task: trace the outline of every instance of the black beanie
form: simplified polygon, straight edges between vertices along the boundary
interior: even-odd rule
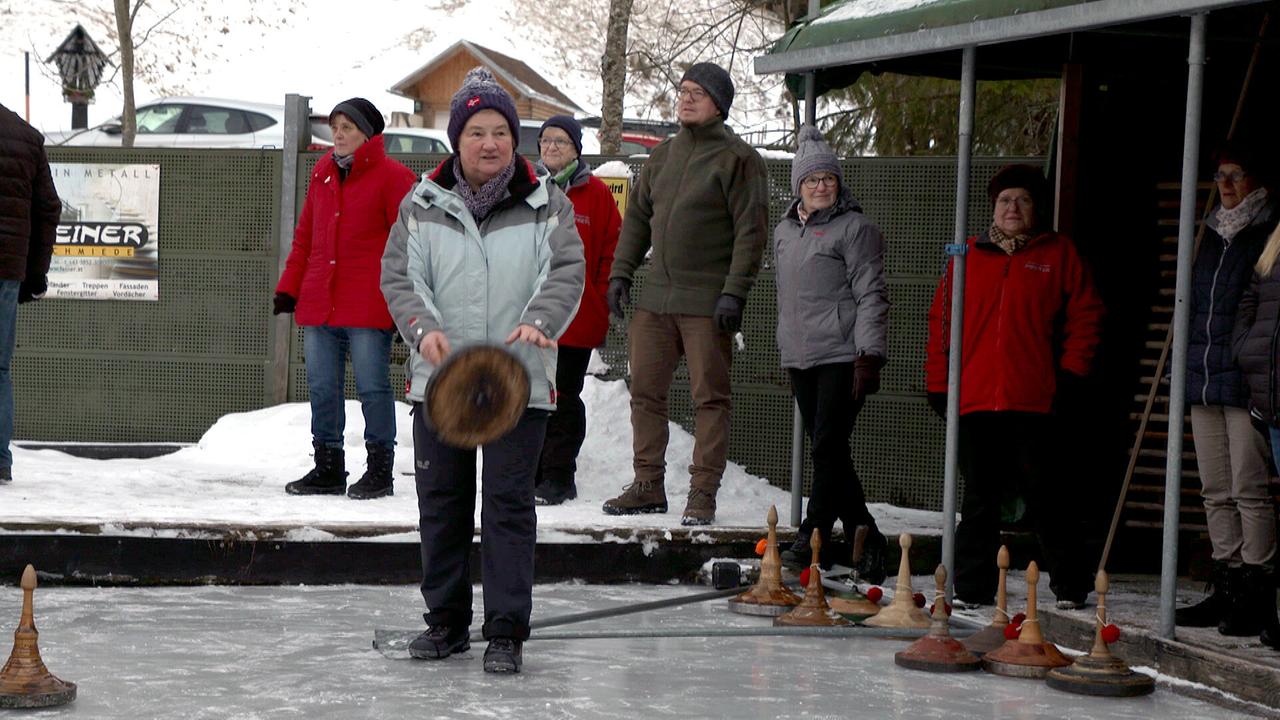
[[[735,92],[733,83],[728,73],[721,67],[713,63],[703,62],[691,66],[684,74],[680,82],[689,81],[694,82],[706,91],[719,111],[723,119],[727,120],[729,111],[732,105]]]
[[[563,130],[569,137],[574,145],[577,155],[581,156],[582,152],[582,135],[583,131],[582,126],[576,119],[568,115],[556,115],[549,118],[544,122],[539,131],[538,138],[541,139],[543,132],[547,127],[554,127]]]
[[[332,122],[334,115],[341,114],[348,117],[367,138],[371,138],[383,132],[385,124],[381,113],[371,102],[363,98],[356,97],[341,102],[329,113],[329,121]]]
[[[1026,189],[1032,198],[1036,227],[1041,228],[1047,226],[1053,218],[1053,208],[1049,185],[1042,171],[1034,166],[1023,164],[1012,164],[1002,167],[991,180],[987,188],[988,195],[993,207],[997,198],[1002,191],[1012,188]]]

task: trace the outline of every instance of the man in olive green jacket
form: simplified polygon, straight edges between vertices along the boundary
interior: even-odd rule
[[[726,462],[730,425],[731,391],[731,336],[739,330],[746,298],[758,271],[767,236],[767,176],[762,158],[724,124],[735,92],[726,70],[707,62],[690,67],[679,86],[677,113],[683,129],[656,147],[643,168],[629,202],[611,272],[607,297],[611,313],[620,319],[630,300],[631,277],[651,248],[651,264],[628,332],[631,378],[634,480],[619,497],[604,502],[604,512],[615,515],[666,512],[665,453],[668,440],[668,389],[681,356],[686,357],[696,411],[690,489],[681,523],[701,526],[714,521],[717,493]]]

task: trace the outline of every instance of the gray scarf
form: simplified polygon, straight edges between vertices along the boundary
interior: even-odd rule
[[[350,171],[354,161],[354,153],[343,156],[337,155],[335,152],[333,159],[336,165],[343,171]]]
[[[503,171],[486,182],[479,189],[473,190],[463,175],[460,158],[457,158],[453,164],[453,171],[456,182],[455,190],[477,223],[483,221],[495,206],[510,195],[508,186],[514,175],[517,158],[513,157],[512,162]]]
[[[1254,219],[1267,203],[1267,192],[1265,188],[1258,188],[1252,192],[1233,208],[1229,209],[1219,206],[1215,214],[1217,232],[1226,242],[1230,243],[1239,232],[1250,225]]]

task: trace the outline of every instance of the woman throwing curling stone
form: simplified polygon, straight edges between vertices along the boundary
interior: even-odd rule
[[[816,128],[806,125],[801,127],[798,147],[792,166],[792,190],[796,198],[775,230],[778,317],[777,336],[781,364],[788,372],[806,431],[811,440],[814,480],[806,515],[795,543],[781,555],[785,564],[797,568],[809,565],[811,554],[809,540],[814,528],[818,529],[826,548],[835,520],[840,519],[849,539],[858,525],[869,527],[859,571],[863,579],[876,585],[884,580],[884,552],[886,543],[866,505],[863,487],[851,461],[850,438],[858,413],[868,396],[878,391],[886,356],[889,301],[884,272],[884,241],[878,228],[865,216],[844,183],[839,160]]]
[[[389,375],[393,322],[379,288],[380,259],[401,201],[415,180],[412,170],[385,155],[382,133],[384,123],[380,112],[367,99],[353,98],[337,105],[328,117],[334,140],[333,150],[322,157],[314,169],[293,244],[274,297],[274,313],[294,313],[297,324],[304,328],[304,353],[311,408],[311,425],[315,467],[302,478],[285,486],[288,493],[298,495],[347,495],[358,500],[376,498],[393,494],[392,470],[396,432],[394,401]],[[368,454],[367,472],[347,489],[343,437],[345,422],[344,367],[349,353],[365,422],[364,438]]]
[[[413,658],[439,659],[468,649],[472,602],[469,557],[474,530],[475,450],[448,446],[431,427],[423,402],[427,382],[451,353],[475,344],[505,345],[522,362],[531,383],[527,409],[511,431],[483,447],[481,531],[484,598],[483,635],[489,642],[483,661],[485,672],[512,673],[522,669],[522,643],[529,636],[536,520],[533,485],[549,412],[555,409],[556,340],[574,317],[584,284],[583,246],[575,228],[573,205],[554,184],[537,176],[532,165],[514,153],[520,127],[513,100],[486,69],[474,68],[452,99],[448,133],[456,152],[414,187],[402,204],[382,261],[382,288],[401,334],[416,351],[409,358],[409,398],[414,404],[415,467],[420,518],[426,629],[409,647]]]

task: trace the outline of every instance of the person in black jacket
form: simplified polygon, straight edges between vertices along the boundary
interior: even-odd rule
[[[1213,560],[1212,593],[1199,604],[1177,610],[1176,624],[1194,627],[1217,626],[1222,635],[1257,635],[1262,627],[1249,590],[1253,569],[1273,564],[1277,537],[1273,510],[1268,488],[1269,475],[1267,439],[1256,429],[1248,408],[1249,392],[1244,373],[1233,357],[1233,336],[1238,310],[1268,236],[1277,223],[1280,211],[1265,187],[1256,151],[1232,144],[1219,151],[1214,178],[1222,202],[1209,215],[1193,269],[1186,388]]]
[[[13,430],[14,404],[10,368],[16,338],[17,304],[42,298],[47,289],[47,276],[61,207],[45,153],[42,135],[5,106],[0,105],[0,485],[12,481],[12,454],[9,446]]]
[[[1249,389],[1251,415],[1265,425],[1269,434],[1274,462],[1280,467],[1280,371],[1277,361],[1280,337],[1280,226],[1272,232],[1254,269],[1251,283],[1240,302],[1235,331],[1234,349],[1237,362],[1244,372]],[[1237,600],[1250,607],[1256,623],[1262,624],[1260,641],[1275,649],[1280,649],[1280,625],[1276,617],[1274,564],[1277,542],[1273,503],[1265,485],[1259,488],[1249,488],[1248,502],[1259,507],[1259,516],[1251,528],[1256,536],[1251,544],[1262,546],[1258,554],[1271,560],[1262,564],[1243,563],[1244,593]]]

